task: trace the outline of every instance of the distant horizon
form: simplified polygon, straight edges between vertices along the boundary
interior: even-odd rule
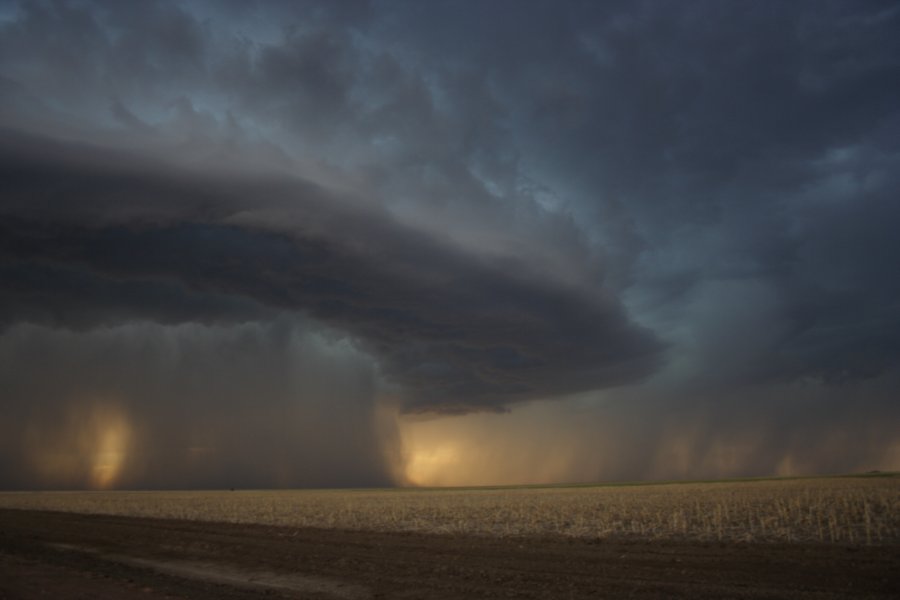
[[[900,471],[871,470],[858,472],[785,475],[755,475],[702,479],[632,480],[604,481],[566,481],[542,483],[501,484],[430,486],[407,484],[399,484],[381,487],[331,487],[261,488],[247,487],[174,488],[77,488],[55,489],[51,488],[13,489],[0,488],[0,493],[30,493],[34,492],[65,493],[95,492],[99,493],[116,492],[210,492],[273,491],[345,491],[436,490],[460,490],[534,488],[553,488],[658,485],[676,484],[782,480],[814,479],[852,477],[900,477]]]

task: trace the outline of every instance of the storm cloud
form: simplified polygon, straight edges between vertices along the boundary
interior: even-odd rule
[[[104,167],[107,161],[90,158],[90,148],[67,148],[79,161],[5,160],[0,177],[7,185],[3,191],[11,213],[3,225],[2,247],[9,282],[5,314],[14,322],[21,314],[62,326],[104,324],[103,319],[145,319],[169,322],[257,319],[263,311],[297,311],[352,334],[382,360],[385,374],[404,387],[404,406],[436,410],[459,410],[501,406],[505,402],[609,386],[645,377],[658,365],[661,346],[651,334],[628,322],[624,310],[612,295],[542,278],[512,258],[488,260],[399,224],[382,213],[353,207],[305,182],[230,178],[226,175],[169,174],[163,167],[146,176],[130,168]]]
[[[547,2],[109,2],[73,1],[0,3],[0,341],[5,357],[3,408],[7,436],[0,463],[7,486],[88,485],[97,445],[79,441],[78,423],[128,422],[128,463],[116,486],[231,485],[269,485],[345,485],[409,481],[410,448],[452,433],[499,454],[529,456],[528,444],[579,449],[533,480],[725,475],[782,471],[788,456],[805,472],[896,466],[897,437],[877,424],[897,421],[896,374],[900,364],[900,239],[894,230],[900,219],[900,12],[895,3]],[[58,456],[83,446],[84,464],[51,470],[35,447],[57,447]],[[856,435],[870,440],[837,462],[827,443]],[[298,422],[355,442],[339,448],[328,434],[293,439],[289,432]],[[454,473],[478,462],[472,449]],[[464,483],[465,476],[423,478]],[[710,465],[709,453],[732,458]]]

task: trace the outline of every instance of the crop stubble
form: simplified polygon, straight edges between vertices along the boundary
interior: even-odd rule
[[[369,531],[390,531],[481,535],[498,537],[559,535],[579,538],[756,542],[803,542],[866,545],[890,545],[900,542],[900,476],[885,476],[613,486],[532,487],[483,489],[315,490],[274,491],[0,492],[0,507],[171,519]]]

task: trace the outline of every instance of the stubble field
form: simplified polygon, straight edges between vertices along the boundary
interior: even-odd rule
[[[866,544],[891,544],[900,542],[900,475],[869,476],[632,485],[442,489],[243,491],[61,492],[0,493],[0,507],[127,516],[368,531],[390,531],[511,536],[557,535],[587,538],[683,539],[705,541],[760,542],[764,541]]]
[[[0,492],[0,600],[44,597],[110,599],[189,598],[193,600],[268,598],[419,598],[426,599],[473,598],[863,598],[884,599],[900,597],[900,476],[885,474],[880,476],[640,485],[457,489],[129,492]]]

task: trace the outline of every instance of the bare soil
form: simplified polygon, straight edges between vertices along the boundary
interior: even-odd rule
[[[355,600],[380,599],[532,598],[537,599],[618,598],[650,599],[669,598],[900,598],[900,546],[858,546],[589,540],[562,538],[506,538],[294,528],[0,509],[0,600],[44,598],[69,599],[201,599],[294,598]]]

